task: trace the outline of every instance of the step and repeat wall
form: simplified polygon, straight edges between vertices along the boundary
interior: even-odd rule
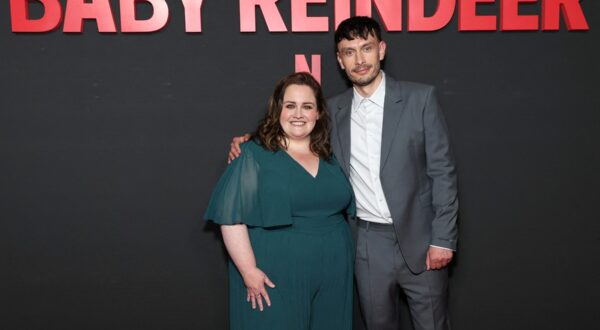
[[[458,167],[460,198],[460,242],[455,261],[450,268],[450,311],[454,329],[589,329],[599,320],[595,300],[599,298],[600,223],[597,208],[600,203],[600,63],[600,2],[592,0],[432,0],[310,0],[154,1],[14,0],[0,2],[0,298],[2,305],[1,329],[226,329],[228,325],[227,256],[217,227],[204,222],[202,216],[215,182],[224,170],[231,138],[254,130],[277,80],[296,70],[309,70],[320,80],[327,96],[335,95],[350,87],[335,59],[333,33],[338,22],[352,15],[371,15],[382,23],[387,49],[384,71],[397,79],[435,84],[449,127]],[[364,329],[357,311],[355,329]]]

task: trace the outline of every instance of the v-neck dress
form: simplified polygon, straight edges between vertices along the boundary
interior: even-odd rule
[[[273,304],[262,311],[254,310],[246,300],[246,290],[243,280],[234,264],[229,261],[229,282],[230,330],[250,329],[288,330],[351,330],[352,324],[353,243],[345,217],[356,212],[351,187],[335,158],[328,161],[320,158],[318,171],[315,178],[284,151],[270,152],[253,141],[242,144],[242,155],[230,164],[220,179],[211,197],[205,218],[221,225],[246,224],[258,267],[273,281],[276,287],[266,289]]]

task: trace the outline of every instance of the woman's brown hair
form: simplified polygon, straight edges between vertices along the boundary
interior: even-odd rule
[[[288,86],[293,85],[301,85],[308,86],[314,93],[316,100],[316,105],[319,116],[319,118],[310,134],[310,150],[315,154],[327,160],[331,157],[331,148],[329,138],[329,118],[326,104],[320,84],[315,80],[311,74],[304,72],[290,74],[278,82],[269,100],[268,105],[267,113],[260,123],[254,135],[265,149],[274,152],[282,148],[287,148],[285,133],[280,124],[280,116],[283,106],[283,97]]]

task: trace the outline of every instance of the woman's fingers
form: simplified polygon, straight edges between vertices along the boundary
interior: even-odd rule
[[[261,295],[264,299],[266,303],[266,305],[270,307],[271,305],[270,297],[269,296],[266,290],[266,289],[262,288],[264,289],[262,290]]]
[[[251,303],[252,310],[257,308],[261,311],[265,310],[264,309],[264,304],[265,304],[270,307],[271,305],[270,297],[269,297],[268,293],[264,287],[262,288],[261,288],[259,292],[255,292],[254,290],[248,289],[247,290],[247,295],[246,300]],[[263,300],[264,298],[264,302],[263,304]]]
[[[263,303],[262,298],[260,293],[259,293],[254,296],[256,296],[256,300],[260,311],[263,311]]]
[[[257,267],[256,269],[245,273],[244,277],[244,281],[246,285],[247,291],[247,301],[251,302],[252,308],[256,309],[257,305],[260,311],[264,310],[265,305],[271,307],[271,302],[270,297],[266,289],[267,286],[271,288],[275,288],[275,284],[259,269]]]
[[[271,288],[275,288],[275,284],[265,275],[265,281],[264,279],[265,284]]]

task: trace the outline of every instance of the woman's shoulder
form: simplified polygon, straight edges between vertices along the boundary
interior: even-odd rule
[[[241,153],[241,157],[250,157],[254,158],[257,162],[268,161],[273,161],[273,157],[277,154],[277,152],[273,152],[263,147],[259,141],[255,139],[250,139],[250,140],[240,145]]]
[[[264,148],[262,147],[258,141],[254,139],[250,139],[250,140],[240,145],[240,148],[242,152],[241,154],[248,153],[251,155],[256,156],[260,156],[266,152],[269,152]]]

